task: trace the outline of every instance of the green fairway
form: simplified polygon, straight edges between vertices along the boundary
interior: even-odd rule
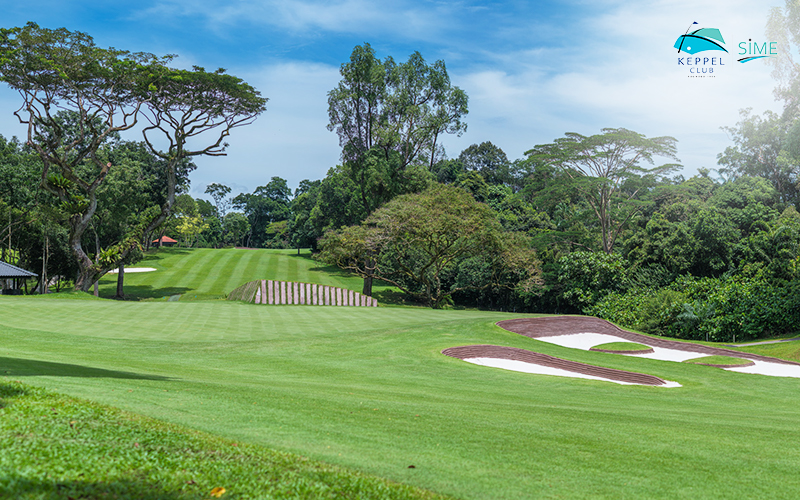
[[[362,281],[292,251],[171,249],[152,254],[137,266],[157,268],[155,272],[126,274],[128,302],[98,300],[86,295],[0,298],[0,380],[18,380],[246,443],[271,447],[462,498],[702,498],[794,497],[800,483],[794,471],[800,464],[800,439],[797,435],[799,380],[710,370],[706,367],[569,349],[506,332],[493,323],[521,315],[488,312],[395,307],[370,308],[254,305],[218,300],[233,288],[253,279],[293,280],[360,289]],[[525,374],[472,365],[440,354],[444,348],[475,344],[491,344],[528,349],[567,359],[654,375],[683,384],[681,388],[625,386],[604,382]],[[102,281],[101,297],[114,295],[114,276]],[[180,294],[179,302],[162,300]],[[784,345],[759,349],[789,349]]]
[[[308,250],[302,250],[299,256],[296,250],[240,249],[189,249],[173,247],[150,251],[143,260],[130,267],[153,268],[157,271],[137,273],[128,271],[124,278],[126,298],[135,300],[148,299],[167,299],[172,296],[180,295],[180,300],[199,300],[223,298],[226,294],[244,283],[259,279],[270,279],[323,284],[360,291],[363,283],[361,279],[313,260]],[[117,274],[107,274],[100,281],[100,297],[111,298],[116,294]],[[390,294],[389,289],[378,284],[375,288],[377,299],[383,303]]]
[[[0,375],[244,442],[265,445],[462,498],[757,498],[793,498],[800,489],[800,439],[797,434],[799,380],[728,372],[692,365],[574,350],[529,339],[500,329],[494,322],[516,316],[493,312],[389,308],[258,306],[223,301],[189,302],[126,302],[2,297],[0,303]],[[655,375],[684,385],[673,389],[619,385],[605,382],[532,375],[472,365],[440,354],[442,348],[482,343],[524,348],[568,359]]]

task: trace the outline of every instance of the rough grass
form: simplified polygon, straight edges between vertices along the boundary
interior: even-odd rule
[[[332,499],[337,498],[384,499],[431,499],[440,497],[428,492],[302,458],[295,455],[271,451],[259,446],[243,444],[89,402],[51,393],[15,382],[0,382],[0,441],[4,444],[0,457],[0,497],[11,499],[83,499],[106,498],[139,500],[211,498],[212,492],[228,499]]]

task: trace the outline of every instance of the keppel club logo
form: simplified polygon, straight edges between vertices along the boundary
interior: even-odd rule
[[[683,35],[676,40],[674,47],[678,49],[678,54],[685,53],[689,55],[682,57],[678,56],[678,65],[687,67],[690,77],[714,77],[714,70],[724,66],[723,54],[703,54],[702,56],[690,57],[703,52],[720,51],[727,54],[727,50],[724,46],[725,42],[719,29],[713,28],[702,28],[689,32],[698,22],[693,22]]]

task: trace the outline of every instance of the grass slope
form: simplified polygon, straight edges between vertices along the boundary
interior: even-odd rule
[[[219,299],[235,288],[249,281],[260,279],[271,279],[323,284],[361,291],[362,280],[336,268],[326,266],[312,259],[309,251],[304,249],[299,256],[295,250],[243,249],[188,249],[172,247],[153,251],[133,267],[151,267],[157,270],[152,272],[125,274],[125,293],[128,299],[138,300],[147,299],[165,299],[174,295],[181,295],[181,300]],[[111,298],[116,294],[117,274],[108,274],[100,280],[100,297]],[[388,293],[388,287],[376,286],[377,299],[383,303]]]
[[[575,350],[529,339],[500,329],[494,322],[520,315],[475,311],[438,311],[416,308],[376,308],[260,306],[213,300],[246,281],[263,278],[315,282],[359,290],[361,282],[292,252],[265,250],[199,250],[166,249],[139,265],[159,268],[158,272],[126,275],[126,293],[143,300],[182,294],[181,302],[78,300],[74,298],[0,297],[0,381],[19,380],[244,443],[266,446],[463,498],[794,498],[800,489],[800,438],[797,434],[799,380],[729,372],[685,364]],[[684,385],[676,389],[619,385],[605,382],[525,374],[473,365],[439,354],[446,347],[484,343],[523,348],[581,362],[652,374]],[[61,467],[77,475],[91,466],[79,460]],[[783,344],[753,348],[760,352],[793,349]],[[111,277],[100,288],[106,297],[114,292]]]
[[[800,438],[797,434],[799,380],[726,372],[700,366],[574,350],[529,339],[500,329],[494,322],[514,316],[493,312],[384,308],[258,306],[224,302],[140,302],[86,301],[7,297],[0,301],[0,374],[242,442],[264,445],[462,498],[792,498],[800,488]],[[676,389],[616,385],[604,382],[531,375],[477,366],[440,355],[442,348],[479,343],[525,348],[573,360],[652,374],[684,385]]]
[[[4,445],[0,460],[0,497],[19,499],[64,498],[105,498],[147,500],[208,498],[212,496],[234,499],[257,498],[294,499],[373,498],[409,499],[441,498],[427,492],[308,460],[289,454],[273,452],[257,446],[245,445],[89,402],[82,401],[12,382],[0,384],[0,440]]]

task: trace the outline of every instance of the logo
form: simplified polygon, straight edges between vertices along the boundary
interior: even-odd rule
[[[685,52],[692,55],[700,52],[709,51],[718,51],[729,52],[722,46],[725,42],[719,29],[713,28],[701,28],[690,33],[688,29],[686,33],[678,38],[675,43],[674,47],[678,49],[678,53]]]
[[[740,51],[739,56],[746,56],[737,60],[738,62],[743,63],[749,62],[757,59],[768,58],[773,58],[777,56],[777,42],[764,42],[760,44],[749,39],[748,42],[740,42],[739,47]]]
[[[684,57],[678,57],[678,65],[688,68],[689,77],[715,77],[714,70],[724,66],[723,54],[704,54],[703,56],[691,57],[702,52],[709,52],[718,51],[728,54],[727,50],[724,46],[725,42],[719,28],[702,28],[689,32],[697,22],[693,22],[683,35],[679,36],[674,45],[678,50],[678,54],[684,53],[689,55]]]

